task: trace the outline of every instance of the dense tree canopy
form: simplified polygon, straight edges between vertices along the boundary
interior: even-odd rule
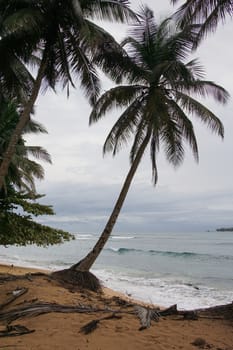
[[[20,245],[35,244],[40,246],[44,246],[61,243],[69,240],[73,238],[73,236],[67,232],[44,225],[41,224],[35,221],[35,216],[44,215],[53,215],[54,213],[52,206],[42,205],[35,201],[43,196],[32,193],[27,193],[18,191],[11,185],[7,185],[7,195],[2,191],[0,194],[0,245],[14,245],[12,244]]]
[[[113,74],[115,71],[114,67],[119,67],[117,55],[112,55],[113,47],[115,52],[119,51],[120,47],[111,35],[90,20],[96,18],[112,20],[123,22],[131,18],[136,18],[135,14],[131,11],[127,0],[92,0],[88,1],[70,0],[63,1],[49,0],[29,1],[25,0],[11,1],[1,0],[0,5],[1,20],[6,38],[15,34],[20,36],[20,42],[18,46],[22,45],[22,32],[26,32],[25,39],[25,45],[26,59],[33,60],[32,52],[40,56],[38,72],[27,101],[24,105],[19,121],[12,136],[0,166],[0,189],[8,171],[10,160],[13,156],[17,141],[30,117],[35,102],[39,93],[42,82],[55,89],[58,81],[69,91],[69,85],[75,86],[73,75],[78,76],[82,88],[90,103],[94,103],[100,92],[100,83],[96,69],[97,64],[104,70]],[[14,39],[11,47],[15,54]],[[106,44],[110,45],[110,50],[106,50]],[[11,41],[9,39],[7,44],[11,45]],[[93,59],[98,55],[98,60]]]

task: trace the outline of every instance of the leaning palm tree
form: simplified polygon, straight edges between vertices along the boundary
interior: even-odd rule
[[[178,19],[181,26],[192,23],[201,23],[202,25],[196,40],[194,47],[196,47],[206,34],[215,30],[217,26],[220,21],[225,22],[228,16],[233,17],[233,0],[186,0],[184,4],[180,6],[175,15]],[[174,4],[178,3],[179,0],[170,0]]]
[[[122,22],[137,16],[129,8],[127,0],[102,0],[98,1],[94,0],[87,1],[75,0],[58,1],[54,0],[41,0],[37,1],[21,0],[16,1],[12,0],[0,0],[0,14],[8,25],[6,32],[6,36],[19,31],[31,32],[31,28],[30,24],[32,23],[35,35],[31,40],[34,46],[37,41],[37,54],[41,54],[37,76],[29,97],[25,104],[18,123],[12,136],[0,166],[0,189],[8,171],[9,165],[13,156],[15,147],[23,129],[29,120],[32,109],[39,93],[42,82],[54,89],[59,81],[69,92],[69,85],[75,86],[72,75],[76,74],[80,78],[82,87],[90,102],[94,103],[99,93],[100,88],[100,84],[95,65],[92,61],[93,56],[98,53],[98,62],[100,66],[110,72],[109,54],[104,48],[106,43],[110,44],[111,48],[117,47],[117,44],[111,35],[98,26],[93,23],[90,19],[96,17],[101,19],[116,20]],[[9,26],[12,21],[7,21],[8,17],[14,16],[16,22]]]
[[[131,69],[125,77],[127,85],[116,86],[103,94],[95,104],[90,117],[90,123],[96,122],[113,108],[118,107],[124,110],[108,135],[103,148],[103,152],[112,152],[114,156],[123,145],[129,142],[130,137],[134,137],[130,153],[131,166],[113,210],[105,227],[99,239],[92,250],[79,262],[70,268],[74,271],[87,271],[91,268],[110,236],[123,204],[135,173],[146,150],[149,146],[152,165],[153,181],[155,185],[158,177],[156,162],[159,149],[163,149],[168,161],[175,166],[179,166],[183,162],[185,151],[184,143],[189,145],[196,160],[198,160],[198,147],[193,125],[189,117],[195,117],[205,124],[211,131],[223,138],[224,132],[222,123],[216,115],[195,98],[195,96],[204,98],[210,95],[220,103],[225,104],[228,98],[228,91],[211,81],[207,81],[203,79],[204,72],[197,60],[187,61],[188,54],[191,50],[193,41],[196,35],[196,26],[191,26],[178,30],[172,19],[166,19],[160,24],[156,23],[151,10],[144,6],[140,16],[141,21],[132,28],[130,35],[122,43],[125,47],[131,60]]]

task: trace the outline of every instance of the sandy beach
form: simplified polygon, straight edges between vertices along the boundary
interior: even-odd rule
[[[27,292],[8,305],[2,307],[0,314],[25,304],[30,303],[46,302],[69,306],[89,306],[103,310],[107,308],[120,311],[119,318],[112,318],[99,321],[95,330],[89,334],[80,333],[81,327],[94,320],[103,318],[112,314],[111,312],[105,313],[101,311],[94,313],[63,313],[53,312],[31,317],[24,317],[11,322],[11,325],[19,325],[35,332],[18,336],[5,336],[0,338],[0,349],[22,349],[31,350],[38,349],[45,350],[54,349],[58,350],[71,349],[107,350],[154,349],[162,350],[179,349],[192,350],[196,349],[233,350],[233,325],[232,320],[217,318],[200,318],[196,320],[186,320],[176,316],[160,317],[159,322],[152,321],[151,327],[140,331],[140,321],[133,311],[132,306],[122,305],[121,300],[126,300],[126,304],[132,302],[128,297],[104,288],[102,294],[85,291],[70,291],[43,275],[29,276],[36,272],[47,272],[28,268],[16,267],[8,265],[0,265],[0,273],[8,276],[29,274],[27,278],[11,280],[0,279],[0,305],[4,304],[12,294],[13,290],[28,288]],[[6,330],[6,321],[0,320],[0,331]]]

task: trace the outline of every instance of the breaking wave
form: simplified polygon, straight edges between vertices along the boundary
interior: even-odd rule
[[[168,251],[150,250],[146,250],[130,248],[123,248],[125,247],[117,248],[112,247],[105,250],[110,251],[118,254],[139,253],[140,253],[152,255],[166,256],[176,258],[184,258],[209,259],[216,259],[233,260],[233,256],[226,255],[222,255],[218,256],[219,255],[204,254],[200,254],[192,252],[182,252]]]

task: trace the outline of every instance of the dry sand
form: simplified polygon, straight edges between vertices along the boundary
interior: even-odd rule
[[[121,319],[102,320],[93,332],[87,335],[80,333],[80,328],[90,321],[106,316],[106,314],[54,313],[55,312],[34,317],[19,319],[11,323],[23,325],[32,330],[36,330],[33,333],[19,336],[0,338],[0,349],[47,350],[83,350],[87,349],[92,350],[163,350],[182,349],[189,350],[200,349],[225,350],[233,350],[233,324],[231,320],[201,318],[195,321],[179,319],[173,316],[161,317],[158,323],[153,322],[149,329],[139,331],[140,323],[135,314],[123,314]],[[28,292],[2,310],[6,311],[12,309],[17,305],[36,299],[40,301],[53,302],[65,305],[89,305],[97,307],[110,307],[115,310],[121,307],[111,298],[118,293],[107,289],[102,295],[84,291],[80,292],[71,292],[41,275],[33,278],[4,282],[0,280],[0,305],[9,298],[13,290],[24,287],[28,288]],[[0,273],[5,273],[18,275],[37,271],[34,269],[27,269],[19,267],[0,265]],[[204,339],[203,344],[198,346],[191,344],[198,338]],[[0,331],[4,330],[6,325],[0,322]]]

